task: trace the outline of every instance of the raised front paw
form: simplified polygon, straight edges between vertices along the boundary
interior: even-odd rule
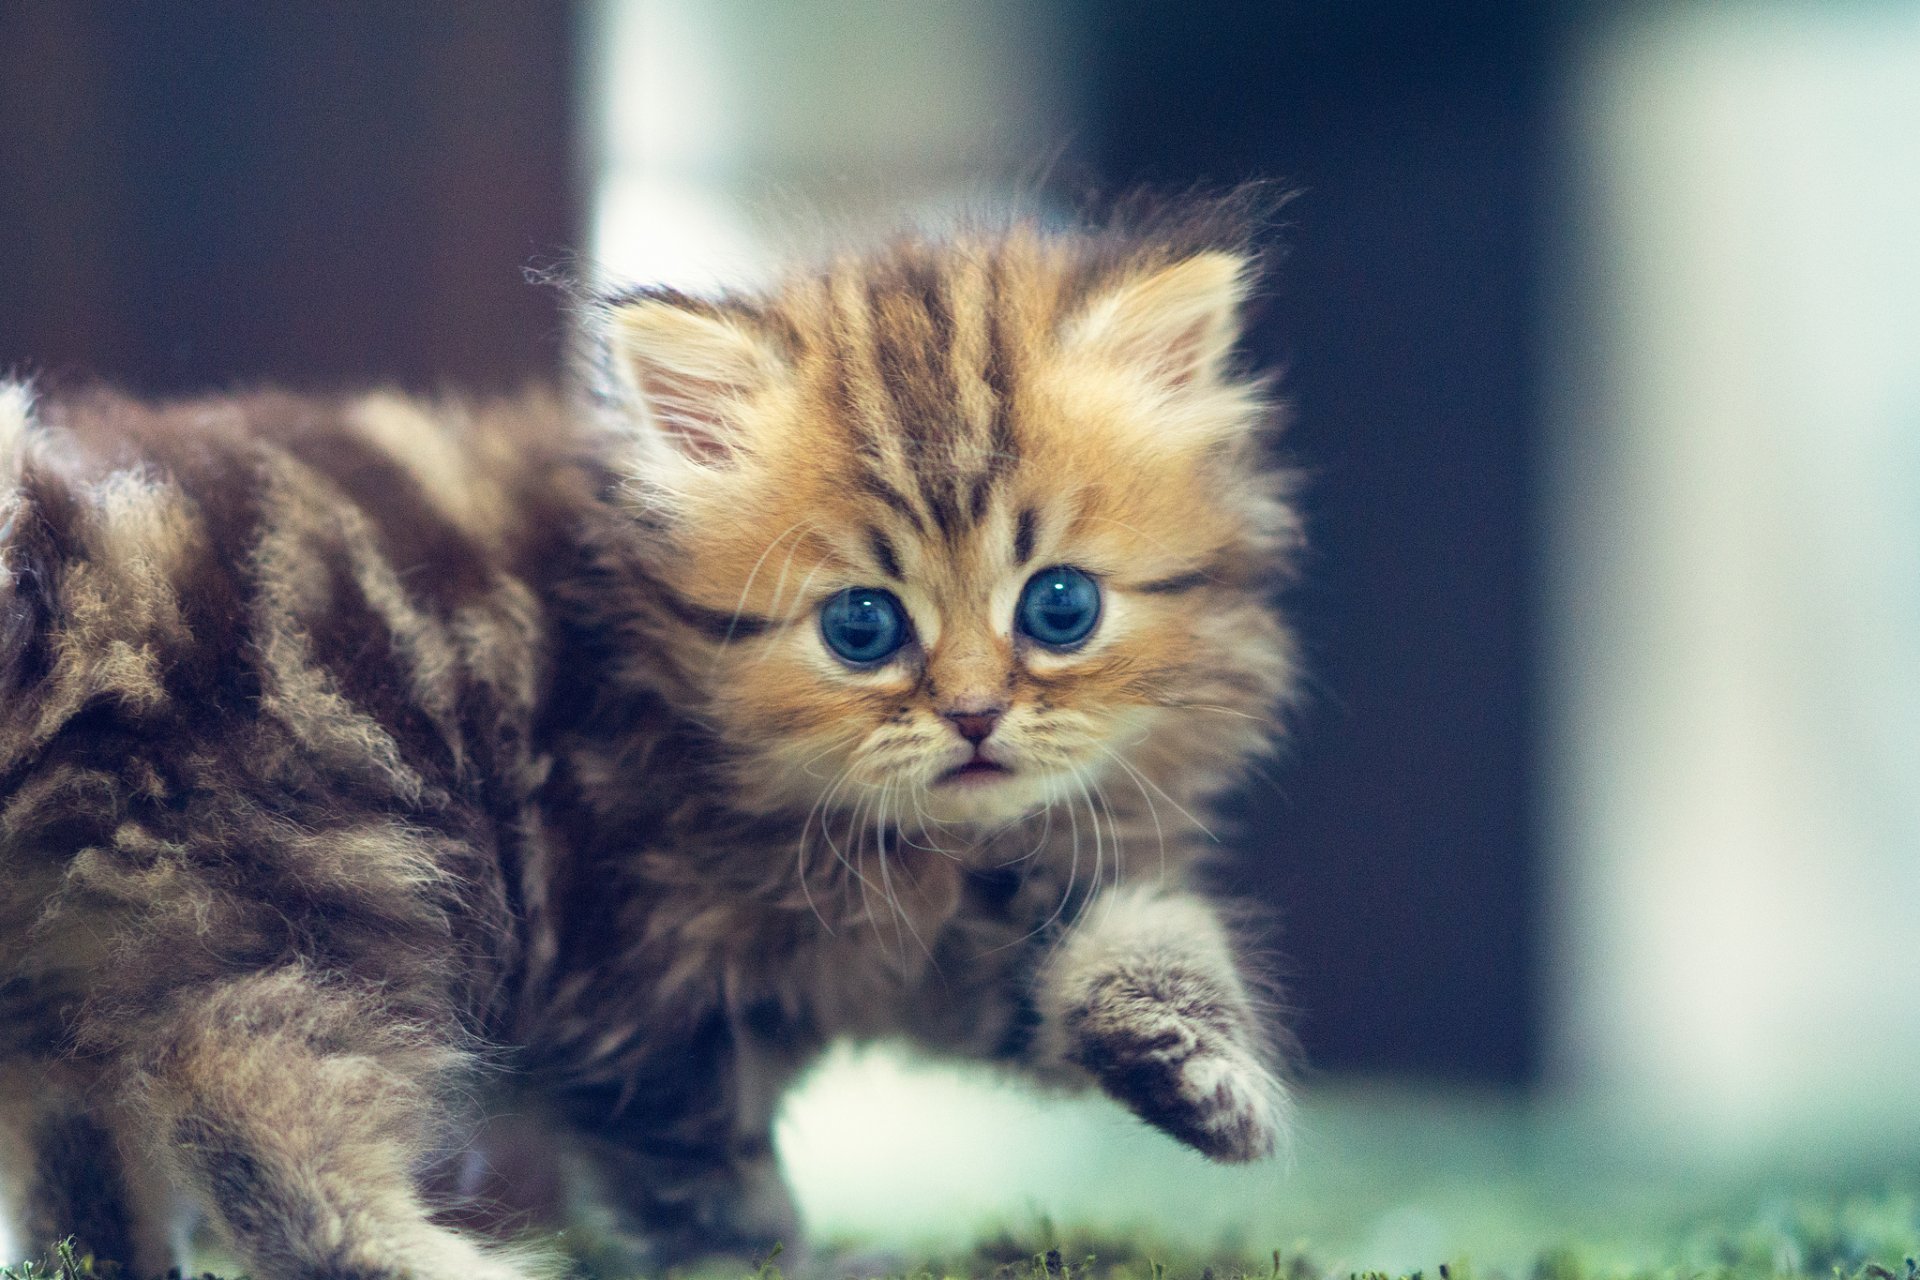
[[[1118,975],[1094,987],[1085,1002],[1066,1014],[1070,1057],[1093,1074],[1104,1090],[1148,1122],[1218,1162],[1246,1162],[1272,1155],[1284,1132],[1286,1101],[1284,1088],[1253,1052],[1244,1017],[1236,1010],[1203,1000],[1173,997]]]

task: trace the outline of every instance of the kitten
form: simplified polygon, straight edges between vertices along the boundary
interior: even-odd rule
[[[154,407],[99,393],[36,402],[14,386],[0,404],[0,1061],[18,1241],[65,1236],[143,1276],[171,1265],[176,1205],[197,1206],[256,1278],[504,1280],[539,1268],[437,1221],[428,1172],[490,1108],[532,1122],[605,1199],[649,1265],[797,1239],[769,1134],[781,1091],[833,1039],[892,1037],[1064,1086],[1095,1086],[1215,1160],[1262,1158],[1282,1136],[1285,1107],[1261,1023],[1215,908],[1187,884],[1206,806],[1264,746],[1293,675],[1289,637],[1266,597],[1298,533],[1260,439],[1269,406],[1230,362],[1253,258],[1203,215],[1148,231],[1004,229],[900,241],[794,273],[762,295],[703,299],[648,289],[587,306],[592,393],[475,404],[243,395]]]

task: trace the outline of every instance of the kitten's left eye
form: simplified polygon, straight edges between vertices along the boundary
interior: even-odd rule
[[[843,660],[856,666],[867,666],[880,662],[898,650],[908,639],[908,625],[904,609],[891,593],[879,588],[853,588],[837,593],[822,606],[820,617],[822,635],[829,648]]]
[[[1093,630],[1101,614],[1101,597],[1098,585],[1088,574],[1069,566],[1057,566],[1036,573],[1024,587],[1016,611],[1016,621],[1020,631],[1042,644],[1056,648],[1067,648],[1081,643]]]

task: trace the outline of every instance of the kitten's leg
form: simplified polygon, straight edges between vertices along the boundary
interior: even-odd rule
[[[682,1150],[669,1155],[590,1138],[582,1146],[597,1193],[615,1214],[615,1230],[627,1251],[627,1264],[646,1273],[721,1257],[751,1266],[779,1247],[781,1267],[791,1272],[805,1245],[796,1211],[769,1141],[705,1150]]]
[[[9,1216],[15,1250],[27,1258],[47,1255],[57,1242],[73,1237],[78,1253],[118,1266],[127,1280],[145,1280],[162,1275],[173,1263],[169,1226],[169,1195],[162,1176],[136,1149],[122,1143],[113,1123],[62,1064],[22,1063],[0,1074],[7,1152]]]
[[[566,1103],[603,1201],[616,1213],[618,1234],[627,1242],[633,1264],[650,1272],[701,1259],[727,1258],[750,1264],[780,1245],[782,1266],[791,1272],[805,1245],[798,1215],[772,1144],[774,1108],[807,1052],[765,1018],[715,1018],[681,1053],[664,1055],[672,1064],[672,1078],[652,1075],[641,1088],[576,1092]]]
[[[1036,974],[1033,995],[1041,1026],[1033,1046],[1043,1067],[1049,1060],[1083,1068],[1111,1095],[1149,1122],[1218,1161],[1241,1162],[1270,1155],[1285,1135],[1287,1094],[1268,1066],[1270,1054],[1224,930],[1211,906],[1189,893],[1142,887],[1116,891],[1093,900]]]
[[[485,1239],[503,1244],[532,1232],[558,1233],[567,1226],[568,1198],[562,1155],[564,1144],[549,1125],[541,1124],[519,1095],[499,1096],[499,1108],[464,1135],[458,1146],[436,1161],[425,1182],[437,1222],[473,1232]]]
[[[370,994],[324,984],[293,968],[251,976],[186,998],[134,1038],[129,1095],[179,1183],[198,1199],[251,1275],[284,1280],[512,1280],[532,1274],[525,1266],[482,1248],[457,1232],[431,1224],[415,1182],[415,1165],[443,1122],[439,1104],[464,1064],[445,1037],[423,1029],[424,1018],[401,1019]]]

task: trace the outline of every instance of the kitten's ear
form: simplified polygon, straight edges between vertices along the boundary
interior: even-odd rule
[[[1063,330],[1063,346],[1127,365],[1170,388],[1213,382],[1220,377],[1241,331],[1240,309],[1249,287],[1253,264],[1247,258],[1223,251],[1207,251],[1126,279],[1092,298]]]
[[[609,303],[605,335],[613,373],[633,399],[645,427],[689,461],[708,465],[725,463],[745,448],[745,416],[751,403],[786,377],[787,367],[777,348],[754,325],[752,319],[677,294],[645,294]]]

